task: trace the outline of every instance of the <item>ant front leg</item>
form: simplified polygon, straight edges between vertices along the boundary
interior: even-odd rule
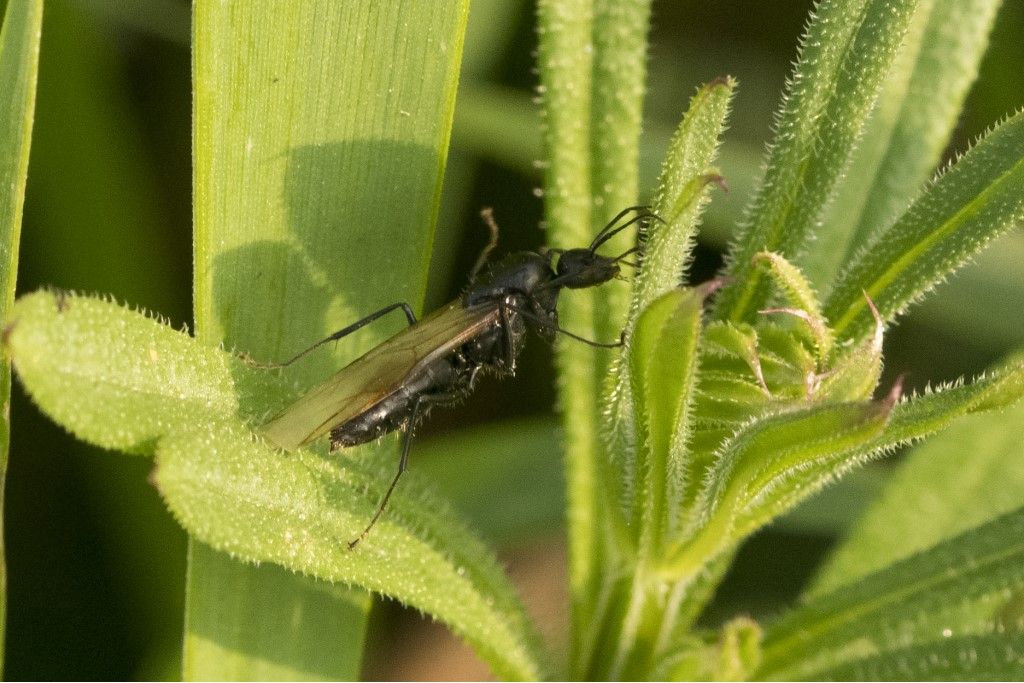
[[[499,307],[500,324],[504,332],[503,336],[504,356],[505,354],[504,363],[505,368],[509,373],[514,375],[515,369],[516,355],[515,340],[512,336],[516,333],[511,328],[512,317],[508,314],[510,310],[515,311],[510,305],[503,301]]]
[[[625,345],[625,331],[621,332],[618,342],[608,343],[594,341],[573,333],[546,319],[533,313],[519,309],[512,309],[517,313],[537,326],[554,332],[563,334],[571,338],[596,348],[619,348]]]

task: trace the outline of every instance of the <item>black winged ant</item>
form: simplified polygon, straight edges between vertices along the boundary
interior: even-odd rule
[[[332,378],[314,388],[269,421],[262,428],[265,437],[284,449],[295,449],[330,432],[331,450],[367,443],[395,430],[405,430],[399,468],[366,529],[348,545],[353,549],[377,522],[407,465],[413,428],[432,406],[454,403],[469,394],[482,370],[511,376],[529,328],[550,339],[558,332],[595,347],[610,348],[621,346],[623,342],[601,343],[586,339],[559,327],[556,307],[561,290],[598,286],[618,276],[625,258],[640,251],[636,246],[614,257],[598,255],[597,249],[625,228],[657,217],[644,207],[629,207],[613,218],[585,248],[517,252],[486,268],[488,256],[497,243],[497,228],[488,209],[482,214],[491,230],[491,239],[471,271],[470,284],[460,298],[418,321],[407,302],[393,303],[328,336],[282,365],[290,364],[321,345],[345,337],[394,310],[402,309],[410,325],[337,372]]]

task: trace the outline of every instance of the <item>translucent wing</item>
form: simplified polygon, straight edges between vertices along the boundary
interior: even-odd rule
[[[417,374],[424,365],[452,352],[490,326],[499,323],[498,306],[490,305],[467,308],[458,299],[395,335],[343,368],[325,382],[313,388],[261,427],[264,436],[282,448],[292,450],[323,436],[336,426],[344,423],[365,412]]]

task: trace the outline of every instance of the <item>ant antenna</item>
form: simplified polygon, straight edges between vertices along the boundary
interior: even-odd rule
[[[637,223],[650,219],[658,220],[664,224],[666,222],[655,214],[649,211],[647,207],[632,207],[625,211],[644,209],[646,212],[638,214],[620,226],[615,227],[616,222],[621,219],[623,212],[601,230],[589,247],[589,251],[593,252],[610,239],[623,230]]]
[[[624,217],[629,213],[635,211],[642,215],[646,212],[650,212],[650,207],[645,205],[629,206],[622,210],[609,221],[595,237],[591,245],[591,250],[604,241],[601,238],[619,222]]]

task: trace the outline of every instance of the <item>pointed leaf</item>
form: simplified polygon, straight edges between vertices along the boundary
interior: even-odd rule
[[[197,344],[193,338],[141,313],[100,298],[48,291],[40,291],[20,298],[13,307],[4,342],[27,392],[45,413],[81,439],[106,448],[151,455],[158,439],[169,433],[214,419],[235,416],[258,419],[271,411],[273,403],[288,395],[288,387],[277,373],[257,370],[229,353]]]
[[[720,319],[751,322],[769,294],[763,276],[753,268],[752,257],[759,251],[774,251],[791,258],[799,254],[817,224],[845,170],[915,11],[916,0],[827,0],[818,4],[802,43],[799,62],[789,82],[763,182],[747,218],[730,252],[731,261],[727,273],[735,279],[716,301]]]
[[[885,320],[891,320],[972,257],[992,239],[1024,221],[1024,114],[1017,114],[995,128],[935,181],[928,189],[892,227],[866,247],[841,275],[827,301],[825,312],[839,338],[859,340],[870,334],[874,324],[864,293],[870,297]]]
[[[545,674],[538,642],[515,592],[490,553],[458,522],[453,511],[421,486],[412,472],[371,534],[352,552],[347,546],[373,514],[395,462],[369,456],[320,456],[305,450],[288,454],[272,448],[236,422],[226,421],[169,436],[158,447],[155,481],[176,517],[195,537],[217,549],[249,561],[269,561],[327,581],[355,584],[390,596],[438,617],[473,645],[499,676],[515,679],[537,679]]]
[[[818,677],[824,671],[863,657],[941,638],[990,631],[993,627],[991,612],[1002,596],[1024,586],[1024,511],[1018,511],[950,540],[818,599],[792,612],[767,630],[764,646],[764,665],[757,676],[789,679]],[[972,605],[988,603],[980,613],[972,613]],[[971,615],[967,620],[957,620],[956,614]]]
[[[813,595],[831,590],[979,524],[1016,509],[1024,498],[1024,405],[1016,405],[1006,410],[969,417],[914,449],[840,547],[835,550],[819,573],[812,589]],[[970,444],[969,452],[965,452],[964,444]]]
[[[932,175],[959,120],[962,105],[986,49],[991,28],[1002,0],[920,0],[904,45],[885,82],[850,169],[824,222],[816,243],[803,262],[808,276],[826,292],[843,262],[858,252],[872,235],[890,226]]]
[[[632,379],[632,393],[637,400],[636,429],[639,439],[637,454],[637,480],[631,483],[635,494],[632,509],[634,516],[632,527],[640,543],[641,553],[657,557],[667,529],[676,525],[682,492],[688,475],[686,458],[691,426],[690,409],[697,376],[698,342],[700,338],[702,309],[708,288],[674,290],[659,298],[646,309],[637,321],[630,353],[630,375]]]
[[[794,492],[803,490],[787,481],[808,470],[830,473],[834,470],[835,460],[873,440],[884,429],[891,406],[888,402],[864,402],[815,406],[753,420],[723,445],[715,455],[715,462],[706,477],[684,536],[666,556],[662,571],[669,576],[689,577],[695,575],[705,564],[786,509],[795,505]]]
[[[731,79],[720,79],[698,90],[671,141],[661,174],[653,207],[654,213],[666,223],[655,221],[649,227],[645,239],[642,266],[635,280],[629,318],[626,324],[627,335],[623,358],[628,357],[632,343],[630,332],[643,311],[659,297],[679,287],[691,257],[694,239],[702,211],[708,200],[711,184],[720,179],[712,167],[724,129],[735,84]],[[609,407],[606,411],[611,441],[609,452],[616,461],[622,481],[629,482],[635,478],[634,441],[630,368],[628,363],[619,363],[609,384],[613,389]],[[627,485],[622,494],[623,501],[628,501],[634,491]]]

